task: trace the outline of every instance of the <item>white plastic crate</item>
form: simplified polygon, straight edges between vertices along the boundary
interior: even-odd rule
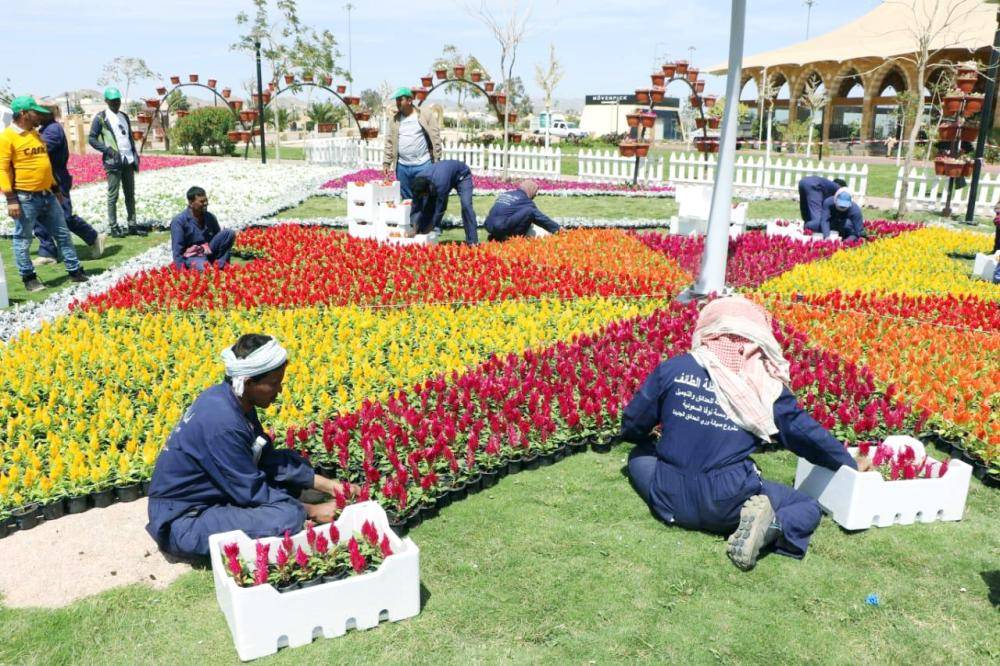
[[[997,268],[997,260],[995,254],[989,254],[977,253],[975,260],[973,271],[973,275],[980,278],[988,281],[992,281],[995,272]]]
[[[369,221],[354,219],[348,219],[348,234],[352,237],[363,239],[369,239],[382,240],[387,237],[388,232],[384,224],[378,221]]]
[[[528,230],[526,236],[530,238],[543,238],[551,235],[551,233],[544,229],[544,228],[534,224],[532,224]]]
[[[387,242],[394,245],[406,246],[411,245],[421,246],[430,245],[436,245],[438,242],[439,234],[436,230],[426,234],[417,234],[408,237],[400,236],[388,236]]]
[[[800,457],[796,471],[795,488],[816,499],[825,512],[837,523],[846,529],[853,530],[911,524],[915,522],[956,521],[962,518],[972,471],[971,466],[959,460],[950,459],[947,473],[940,478],[885,481],[877,470],[863,473],[844,466],[835,472],[812,464]],[[850,454],[855,456],[858,450],[851,448]]]
[[[301,647],[320,637],[333,638],[344,634],[349,629],[367,629],[377,626],[381,620],[397,621],[418,615],[420,606],[419,550],[410,538],[401,539],[390,530],[384,510],[376,502],[364,502],[346,507],[336,524],[344,545],[368,519],[389,539],[393,552],[375,572],[280,594],[272,585],[241,588],[227,572],[221,545],[235,542],[239,544],[242,558],[252,564],[256,558],[255,541],[239,531],[211,535],[209,545],[217,600],[229,626],[239,658],[245,661],[273,654],[281,647]],[[259,540],[271,544],[271,560],[275,558],[282,539],[275,537]],[[306,534],[304,530],[293,537],[294,544],[306,547]]]
[[[415,231],[410,222],[412,207],[411,199],[398,202],[380,202],[376,208],[376,220],[384,226],[388,238],[407,238],[415,236]]]
[[[377,205],[384,202],[398,202],[400,198],[400,189],[398,180],[387,184],[382,181],[373,181],[365,183],[354,182],[349,184],[346,191],[348,202],[347,218],[372,223],[377,221]]]

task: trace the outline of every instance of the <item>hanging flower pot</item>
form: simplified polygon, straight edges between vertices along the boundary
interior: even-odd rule
[[[511,112],[507,113],[507,119],[508,123],[512,124],[516,123],[518,115],[516,112]]]
[[[343,85],[338,85],[336,88],[337,93],[342,95],[343,94],[347,91],[347,86],[342,84]]]
[[[972,142],[977,140],[979,132],[979,125],[976,123],[967,123],[961,127],[961,140],[967,142]]]
[[[146,99],[145,102],[147,108],[152,109],[156,109],[160,103],[159,99]]]
[[[262,97],[264,104],[268,104],[270,102],[271,98],[271,93],[269,90],[265,90],[262,95]]]
[[[959,64],[957,67],[957,76],[961,77],[972,74],[978,74],[978,63],[974,60],[970,60]]]
[[[174,85],[178,85],[182,82],[179,75],[172,75],[170,78],[170,82]]]
[[[707,124],[707,118],[701,117],[700,116],[695,118],[695,125],[697,129],[704,129]]]
[[[964,93],[956,89],[943,98],[943,107],[942,111],[944,115],[950,115],[957,114],[965,97]]]
[[[966,178],[970,178],[973,172],[974,162],[970,160],[966,160],[963,165],[962,176]]]
[[[356,120],[361,121],[368,121],[370,118],[370,112],[364,111],[359,111],[355,113]]]
[[[460,79],[465,77],[466,66],[463,64],[457,64],[453,66],[453,70],[455,78],[459,78]]]
[[[156,90],[157,94],[161,96],[165,95],[167,91],[167,88],[163,86],[160,86],[156,88]]]
[[[703,97],[703,102],[705,107],[710,109],[714,106],[717,100],[717,95],[707,95]]]
[[[421,76],[421,85],[425,87],[431,87],[433,84],[433,75]]]
[[[983,95],[974,93],[967,96],[965,105],[964,116],[969,117],[981,111],[983,106]]]
[[[483,76],[483,72],[479,69],[475,69],[470,72],[470,78],[473,82],[477,83],[481,81]]]
[[[662,87],[652,87],[649,92],[650,98],[653,103],[659,103],[663,101],[665,94],[665,89]]]
[[[646,157],[648,154],[650,148],[650,144],[645,142],[635,143],[635,152],[636,156],[641,157]]]
[[[627,114],[626,118],[628,125],[628,127],[633,128],[638,127],[640,119],[640,116],[637,112],[632,114]]]
[[[248,123],[252,122],[256,119],[257,115],[257,111],[252,109],[243,110],[238,114],[242,122]]]
[[[446,79],[447,75],[447,69],[444,67],[435,69],[435,74],[438,80],[442,80]]]
[[[263,131],[259,128],[254,128],[251,133],[252,133],[252,136],[257,137],[261,136]]]
[[[243,104],[243,100],[233,100],[229,102],[229,104],[233,111],[239,112],[242,108]]]
[[[197,74],[189,74],[189,79],[190,83],[197,83],[199,80],[199,75]]]
[[[247,131],[240,131],[240,140],[245,143],[249,142],[251,138],[251,132]]]
[[[518,132],[514,132],[516,133],[511,133],[510,138],[512,143],[518,144],[522,142],[522,137],[523,139],[522,133]]]
[[[676,64],[671,62],[667,62],[669,63],[664,63],[661,67],[663,73],[666,78],[672,78],[675,74],[677,70]]]
[[[697,68],[689,67],[686,74],[689,82],[693,83],[697,80],[700,70]]]
[[[231,95],[231,89],[229,88],[224,88],[221,92],[221,94],[224,99],[228,99]]]
[[[323,133],[330,133],[334,131],[335,123],[318,123],[317,128],[318,132]]]
[[[360,104],[360,97],[356,96],[351,96],[344,99],[350,106],[355,106]]]
[[[956,82],[958,89],[965,93],[972,93],[978,78],[977,74],[969,74],[967,75],[957,77]]]
[[[176,115],[178,119],[183,118],[189,115],[189,111],[181,109],[176,111]]]
[[[956,178],[962,175],[964,168],[964,161],[956,158],[946,157],[942,158],[935,159],[936,172],[939,159],[941,163],[941,175],[950,178]]]
[[[648,111],[644,111],[639,114],[641,123],[644,128],[650,128],[654,127],[657,116],[656,112]]]
[[[718,129],[720,125],[720,117],[716,116],[708,117],[708,127],[711,129]]]
[[[272,92],[273,92],[277,90],[277,86],[276,82],[272,81],[271,80],[268,84],[268,89]]]
[[[652,86],[656,87],[660,87],[664,86],[665,79],[665,75],[661,72],[656,72],[651,75],[651,80]]]
[[[938,136],[941,141],[953,141],[958,131],[958,125],[955,123],[948,123],[946,124],[941,124],[938,128]]]
[[[718,141],[712,138],[696,137],[694,140],[694,146],[699,152],[710,153],[718,152],[719,146]]]
[[[635,89],[635,95],[637,103],[644,104],[649,103],[650,99],[650,89]]]
[[[679,60],[675,63],[676,67],[676,75],[686,75],[688,68],[689,63],[685,60]]]
[[[313,74],[311,72],[307,72],[302,74],[302,79],[304,82],[311,83],[313,82],[314,78]]]
[[[328,75],[324,75],[322,78],[323,82],[324,85],[328,87],[332,85],[333,81],[333,80],[332,76]]]
[[[227,137],[231,142],[235,143],[239,141],[241,136],[241,132],[237,130],[227,131]]]
[[[378,128],[374,127],[366,127],[361,129],[361,136],[366,139],[373,139],[377,137],[379,132]]]
[[[290,85],[295,82],[295,78],[293,74],[285,74],[284,76],[284,80],[286,84],[286,85]]]
[[[151,122],[152,116],[147,113],[139,113],[137,116],[137,124],[147,124]]]
[[[934,159],[934,168],[936,176],[944,176],[944,171],[945,161],[947,158],[939,156]]]
[[[484,90],[488,93],[493,92],[495,87],[495,83],[492,81],[486,81],[484,84]]]
[[[415,99],[419,101],[422,101],[426,99],[428,95],[428,89],[421,87],[417,88],[414,88],[413,91]]]
[[[619,144],[619,149],[621,157],[634,157],[636,153],[636,144],[630,141],[626,141]]]
[[[704,92],[705,84],[705,80],[696,80],[693,85],[695,93],[701,94],[700,93]]]
[[[701,106],[703,99],[696,94],[689,96],[689,102],[691,107],[696,108]]]
[[[256,93],[252,93],[251,96],[251,104],[253,107],[257,107],[259,105],[260,101],[260,96]]]
[[[504,92],[500,92],[495,95],[497,105],[506,105],[507,100],[507,96]]]
[[[132,138],[136,141],[141,141],[145,135],[144,131],[140,129],[133,129],[132,132]]]
[[[207,84],[209,88],[215,89],[217,84],[217,80],[215,79],[208,79]]]

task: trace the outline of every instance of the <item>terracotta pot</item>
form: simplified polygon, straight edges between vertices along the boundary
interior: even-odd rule
[[[959,112],[964,96],[965,95],[951,94],[943,98],[943,107],[942,111],[944,115],[952,115]]]
[[[937,157],[934,161],[935,176],[943,176],[945,167],[945,158]]]
[[[252,131],[252,136],[258,137],[262,135],[262,130],[259,128],[254,128]]]
[[[651,101],[655,104],[663,101],[665,94],[665,89],[662,87],[653,87],[649,92]]]
[[[142,130],[132,130],[132,138],[136,141],[141,141],[145,135],[145,132]]]
[[[956,80],[957,87],[964,93],[972,93],[979,76],[973,74],[973,75],[960,76]]]
[[[495,87],[495,83],[492,81],[486,81],[484,84],[484,90],[488,93],[493,92]]]
[[[636,153],[636,144],[631,142],[619,144],[620,155],[624,157],[634,157]]]
[[[229,88],[224,88],[221,92],[221,94],[224,99],[228,99],[231,95],[231,89]]]
[[[185,110],[179,110],[175,112],[178,119],[183,118],[189,115],[189,111]]]
[[[652,128],[654,127],[657,116],[655,112],[644,112],[639,114],[641,123],[643,127],[648,128]]]
[[[465,65],[458,64],[460,65],[454,65],[453,70],[455,78],[460,78],[458,79],[464,78],[466,69]]]
[[[685,60],[679,60],[675,63],[676,67],[676,75],[686,75],[688,68],[689,63]]]
[[[507,97],[505,93],[501,92],[495,94],[496,101],[498,105],[505,105],[507,101]]]
[[[696,68],[689,67],[686,74],[689,82],[693,83],[697,80],[700,69]]]
[[[370,112],[360,111],[355,113],[356,119],[360,121],[368,121],[370,118]]]
[[[137,116],[137,123],[142,124],[147,124],[151,121],[152,117],[151,115],[144,113],[139,113]]]
[[[713,95],[707,95],[703,97],[703,102],[705,107],[710,109],[714,106],[717,100],[717,96]]]
[[[251,132],[247,131],[240,131],[240,140],[245,143],[249,142],[251,138]]]
[[[336,88],[337,93],[340,94],[344,94],[347,90],[347,86],[345,85],[338,85]]]
[[[706,127],[708,118],[699,117],[695,117],[695,125],[697,129],[702,129]]]
[[[637,103],[644,104],[649,103],[650,99],[650,89],[635,89],[635,95]]]
[[[664,86],[665,76],[662,72],[658,72],[651,74],[651,82],[653,87],[660,87]]]
[[[941,175],[951,178],[956,178],[962,176],[965,166],[965,162],[955,158],[939,158],[941,165]],[[938,166],[938,160],[935,160],[935,167],[937,172]]]
[[[284,76],[284,80],[286,84],[287,85],[291,85],[295,80],[295,78],[293,74],[285,74]]]
[[[333,81],[333,80],[332,76],[326,75],[325,74],[322,78],[323,82],[324,85],[328,87],[332,85]]]
[[[964,111],[964,115],[967,117],[971,116],[981,111],[983,106],[983,97],[971,95],[967,97]]]
[[[162,96],[166,94],[167,90],[167,88],[163,86],[161,86],[156,88],[156,91],[158,95]]]
[[[263,92],[263,97],[262,97],[264,104],[268,104],[270,102],[271,98],[271,93],[268,89]]]
[[[973,172],[974,162],[970,160],[971,161],[966,161],[963,165],[962,176],[966,178],[970,178]]]
[[[276,91],[277,89],[277,84],[273,81],[272,81],[268,83],[268,89],[272,92]]]
[[[426,99],[428,95],[428,90],[425,88],[413,88],[414,98],[419,101],[422,101]]]
[[[159,105],[160,102],[159,99],[146,99],[145,102],[147,108],[152,109],[156,109]]]
[[[511,124],[516,123],[518,115],[516,112],[511,112],[507,114],[507,121]]]
[[[199,80],[199,75],[197,74],[189,74],[189,81],[192,83],[197,83]]]
[[[431,87],[433,84],[433,75],[429,75],[421,77],[421,85],[425,87]]]
[[[237,130],[227,132],[227,138],[232,142],[237,142],[240,140],[241,132]]]
[[[478,70],[473,70],[470,74],[470,80],[476,83],[481,82],[483,75],[482,71]]]
[[[350,105],[354,106],[359,105],[361,101],[359,96],[351,96],[347,98],[346,99],[347,103]]]
[[[313,74],[309,73],[304,73],[302,76],[302,80],[305,82],[312,83],[314,79],[314,78]]]
[[[256,93],[252,93],[251,96],[251,105],[256,108],[259,104],[260,100],[260,96]]]
[[[977,140],[979,133],[979,126],[976,124],[966,124],[961,129],[961,140],[967,142],[973,142]]]
[[[635,152],[636,156],[641,157],[647,157],[650,147],[650,143],[636,143],[635,146]]]
[[[256,111],[250,110],[243,110],[239,112],[240,120],[245,123],[251,122],[255,119],[256,115]]]
[[[372,127],[367,127],[362,129],[361,133],[363,138],[369,139],[373,139],[377,137],[379,132],[378,128]]]
[[[207,84],[209,88],[215,89],[217,85],[217,80],[215,79],[208,79]]]
[[[705,84],[704,80],[695,81],[693,85],[695,93],[701,94],[700,93],[704,92]]]
[[[720,117],[708,117],[708,127],[711,129],[718,129],[720,125]]]
[[[632,128],[638,127],[639,123],[640,117],[638,113],[628,114],[627,113],[626,118],[629,127]]]
[[[517,144],[521,143],[522,139],[523,138],[522,133],[512,133],[510,136],[513,143]]]
[[[948,124],[943,124],[938,127],[938,136],[941,141],[953,141],[958,131],[958,125],[954,123],[946,123]]]
[[[170,82],[174,85],[179,85],[181,82],[180,76],[176,75],[172,75],[170,78]]]
[[[677,70],[677,67],[675,63],[669,62],[671,63],[665,63],[661,66],[664,76],[668,78],[672,78],[675,74]]]
[[[231,108],[238,113],[242,108],[243,104],[243,100],[231,100],[229,103]]]
[[[702,98],[696,94],[689,96],[689,102],[691,106],[696,108],[702,104]]]
[[[445,68],[435,69],[435,74],[438,80],[442,80],[446,79],[447,75],[447,69]]]
[[[333,132],[334,128],[334,123],[318,123],[317,128],[318,132],[323,133],[329,133]]]

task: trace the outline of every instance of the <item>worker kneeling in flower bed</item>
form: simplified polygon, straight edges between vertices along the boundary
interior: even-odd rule
[[[492,207],[484,223],[490,241],[502,241],[515,236],[526,236],[535,223],[549,233],[555,233],[560,230],[560,226],[539,210],[533,200],[540,188],[534,180],[522,180],[517,189],[501,193]]]
[[[772,332],[768,313],[744,297],[715,299],[702,310],[693,335],[691,352],[661,363],[644,382],[623,413],[622,436],[638,445],[629,456],[628,471],[634,487],[659,518],[672,525],[729,535],[727,554],[740,569],[753,569],[761,549],[773,545],[777,553],[801,559],[822,515],[817,501],[782,484],[763,480],[750,455],[759,443],[777,440],[786,448],[817,465],[835,470],[844,465],[856,469],[857,465],[844,446],[800,407],[789,387],[789,365]],[[663,430],[654,446],[649,437],[658,424]]]
[[[288,354],[272,337],[248,333],[221,354],[226,368],[226,381],[202,392],[181,418],[156,462],[149,493],[149,522],[146,528],[162,550],[183,556],[208,556],[210,534],[242,529],[251,539],[300,531],[306,518],[319,522],[331,522],[337,509],[336,501],[314,504],[303,503],[296,499],[302,490],[310,488],[333,495],[349,495],[351,486],[317,475],[309,464],[294,450],[276,450],[260,423],[256,410],[269,407],[281,392]]]

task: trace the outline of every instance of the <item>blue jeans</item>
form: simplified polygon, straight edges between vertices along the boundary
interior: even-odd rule
[[[67,227],[65,222],[62,208],[54,194],[47,192],[18,192],[17,196],[21,207],[21,214],[15,222],[13,245],[16,265],[22,278],[26,279],[34,277],[35,273],[30,256],[33,228],[39,223],[55,239],[58,249],[62,253],[67,271],[72,273],[78,271],[81,267]]]
[[[231,251],[236,238],[236,233],[231,229],[221,229],[220,232],[209,241],[209,245],[212,251],[211,256],[198,256],[185,258],[184,263],[186,267],[201,271],[205,269],[206,265],[210,262],[214,263],[217,268],[223,268],[227,266],[230,260]]]
[[[65,222],[69,231],[81,238],[88,245],[92,245],[98,237],[98,233],[94,228],[81,218],[73,213],[71,200],[69,192],[63,192],[62,208]],[[57,250],[55,242],[43,226],[36,220],[33,230],[34,235],[39,241],[38,255],[55,259],[57,258]]]
[[[423,163],[416,165],[404,165],[397,162],[396,171],[396,177],[400,184],[401,199],[412,199],[412,195],[411,184],[413,179],[421,174],[432,162],[428,160]]]

